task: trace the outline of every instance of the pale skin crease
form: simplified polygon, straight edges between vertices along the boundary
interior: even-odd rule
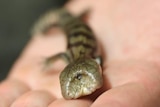
[[[51,33],[50,36],[44,37],[40,36],[36,36],[30,40],[28,44],[19,58],[15,63],[9,75],[5,80],[1,82],[0,87],[0,107],[9,107],[10,104],[13,107],[36,107],[34,106],[43,107],[160,107],[160,64],[159,60],[160,56],[160,9],[160,0],[103,0],[99,1],[93,0],[76,0],[66,6],[74,13],[77,13],[81,11],[86,7],[90,6],[94,10],[90,12],[89,23],[93,29],[101,43],[104,50],[104,54],[107,58],[104,63],[105,67],[103,71],[104,83],[103,91],[95,101],[92,101],[90,95],[86,98],[79,99],[75,100],[64,100],[61,95],[59,81],[59,73],[64,67],[62,63],[56,64],[53,72],[48,73],[46,72],[41,72],[44,59],[47,57],[65,50],[65,38],[60,34]]]

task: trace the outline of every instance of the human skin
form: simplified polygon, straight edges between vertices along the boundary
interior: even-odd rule
[[[104,67],[103,71],[104,83],[103,87],[95,94],[80,99],[72,100],[64,100],[61,94],[59,82],[59,77],[60,71],[64,68],[64,64],[61,62],[55,65],[54,70],[50,72],[42,72],[43,64],[45,58],[65,50],[65,37],[54,32],[49,33],[50,36],[44,36],[36,35],[31,39],[19,58],[15,63],[8,76],[0,85],[0,107],[63,107],[160,107],[160,59],[160,29],[160,0],[123,0],[119,1],[115,0],[103,0],[99,1],[93,0],[75,0],[66,6],[71,12],[77,14],[89,7],[93,10],[89,13],[88,22],[93,29],[97,38],[100,42],[103,50]],[[98,98],[93,99],[94,97]]]

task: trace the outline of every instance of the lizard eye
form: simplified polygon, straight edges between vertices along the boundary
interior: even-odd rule
[[[81,80],[83,76],[83,74],[78,73],[75,78],[79,80]]]

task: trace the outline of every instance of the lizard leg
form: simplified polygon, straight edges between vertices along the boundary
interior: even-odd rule
[[[34,35],[38,33],[43,34],[44,34],[50,29],[55,27],[59,27],[57,16],[57,12],[53,11],[55,10],[51,10],[49,11],[45,14],[41,16],[43,17],[40,17],[38,21],[34,24],[31,30],[31,35]]]
[[[44,63],[44,68],[42,69],[46,71],[46,69],[50,68],[53,64],[54,62],[60,59],[64,60],[67,64],[68,63],[70,62],[70,58],[68,54],[66,53],[59,53],[46,59]]]

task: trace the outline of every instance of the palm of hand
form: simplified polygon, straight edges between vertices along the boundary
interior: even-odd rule
[[[155,58],[159,51],[151,50],[151,44],[154,48],[157,42],[158,36],[154,37],[149,36],[147,40],[145,32],[139,32],[134,29],[138,28],[141,30],[145,25],[145,21],[138,15],[143,13],[143,11],[140,12],[135,15],[135,14],[128,13],[128,10],[134,12],[139,12],[134,8],[134,4],[130,8],[125,5],[133,4],[123,2],[113,9],[113,4],[115,3],[110,3],[111,6],[106,6],[106,2],[104,7],[102,3],[93,2],[92,4],[95,9],[91,15],[90,23],[93,27],[98,38],[102,43],[104,50],[105,56],[107,56],[107,60],[105,63],[106,68],[103,72],[104,80],[104,87],[100,90],[102,91],[97,99],[93,103],[90,97],[71,101],[67,101],[62,98],[60,90],[59,81],[59,74],[63,67],[64,66],[60,65],[58,70],[56,70],[51,74],[40,72],[43,67],[41,63],[43,59],[41,57],[46,57],[65,50],[65,40],[63,36],[54,36],[44,37],[38,36],[31,40],[29,44],[25,50],[22,55],[13,68],[11,73],[8,78],[10,80],[17,80],[15,81],[10,81],[6,80],[0,87],[0,93],[4,96],[8,93],[14,97],[10,98],[5,97],[7,99],[13,99],[7,101],[11,104],[15,99],[14,105],[21,105],[27,100],[32,107],[35,103],[32,98],[36,98],[40,101],[45,100],[38,104],[41,105],[42,104],[51,107],[56,105],[57,107],[73,105],[77,105],[77,103],[79,107],[86,107],[92,104],[92,106],[118,106],[122,107],[126,106],[135,107],[158,107],[159,103],[157,98],[159,98],[158,94],[160,89],[159,85],[160,79],[158,76],[159,74],[159,68]],[[16,89],[21,90],[19,94],[15,96],[14,92]],[[5,87],[10,87],[7,92],[3,90],[7,88]],[[100,8],[105,7],[110,9]],[[142,10],[140,6],[138,9]],[[143,14],[145,16],[147,17],[147,14]],[[137,18],[140,20],[135,20]],[[17,86],[16,88],[13,86]]]

